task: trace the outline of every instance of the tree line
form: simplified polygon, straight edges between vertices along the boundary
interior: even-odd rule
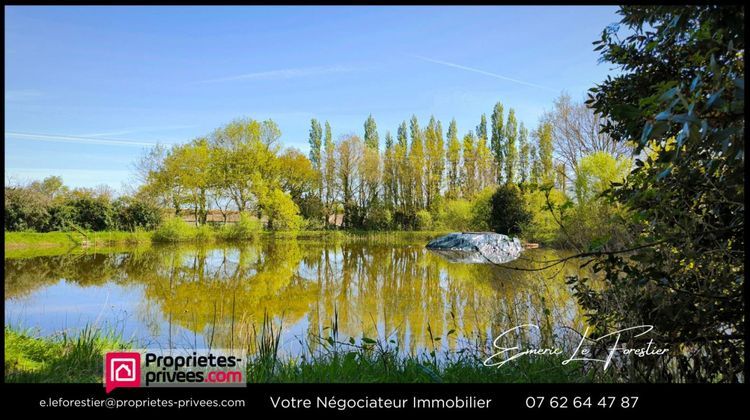
[[[628,233],[616,223],[602,223],[618,216],[617,208],[600,200],[597,195],[625,176],[630,168],[629,147],[613,141],[599,131],[600,118],[584,105],[563,93],[532,131],[517,119],[514,109],[506,111],[499,101],[493,108],[489,118],[481,114],[476,128],[460,135],[454,118],[444,131],[443,123],[432,116],[423,127],[416,116],[400,123],[393,134],[389,129],[382,135],[372,114],[363,123],[363,136],[350,132],[334,138],[330,122],[311,119],[308,155],[294,148],[284,148],[280,141],[281,131],[273,120],[238,119],[187,143],[168,146],[159,145],[147,151],[134,165],[138,186],[121,198],[150,216],[136,222],[112,223],[113,196],[87,193],[100,205],[99,219],[110,221],[92,223],[69,217],[70,221],[95,230],[149,228],[161,222],[154,215],[192,219],[197,226],[207,225],[209,212],[220,212],[225,223],[233,211],[261,221],[267,230],[328,229],[335,228],[373,230],[498,230],[540,242],[583,243],[597,237],[618,238]],[[30,200],[38,188],[14,186],[15,194],[6,194],[6,215],[14,213],[16,222],[6,222],[6,230],[65,230],[70,224],[58,222],[55,215],[62,214],[50,198]],[[560,236],[560,223],[568,224],[580,239]],[[48,212],[48,222],[25,222],[37,217],[34,212]]]

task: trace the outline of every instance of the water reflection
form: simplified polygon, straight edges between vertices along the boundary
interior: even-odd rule
[[[403,352],[416,353],[435,349],[452,350],[487,342],[502,331],[525,322],[542,326],[541,336],[549,339],[562,333],[561,326],[582,330],[582,321],[564,279],[576,270],[575,266],[558,267],[550,272],[515,271],[496,266],[453,263],[424,249],[424,243],[381,245],[355,243],[339,244],[288,240],[266,240],[240,246],[198,247],[194,246],[162,247],[115,252],[71,254],[5,260],[6,321],[25,327],[36,327],[49,334],[64,328],[79,328],[89,323],[117,329],[140,345],[152,347],[246,347],[249,351],[266,313],[283,325],[282,343],[285,353],[298,353],[314,350],[317,336],[328,336],[335,319],[340,339],[367,337],[398,342]],[[559,257],[554,251],[527,251],[524,255],[533,261]],[[531,266],[527,260],[517,260],[513,265]]]

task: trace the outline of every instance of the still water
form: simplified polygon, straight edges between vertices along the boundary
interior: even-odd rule
[[[252,354],[266,319],[280,332],[281,353],[293,356],[314,351],[321,341],[335,334],[335,340],[345,343],[365,337],[397,345],[401,352],[413,354],[435,351],[447,353],[488,345],[496,335],[514,326],[529,323],[539,325],[545,340],[559,338],[567,329],[583,330],[583,319],[564,278],[578,273],[575,263],[541,271],[521,271],[493,265],[453,263],[424,248],[426,241],[416,240],[382,244],[367,242],[330,243],[310,240],[264,239],[252,243],[229,245],[153,246],[102,251],[79,249],[60,255],[5,257],[5,324],[49,336],[90,326],[117,334],[137,347],[160,348],[246,348]],[[552,250],[527,250],[521,259],[505,265],[528,268],[561,256]]]

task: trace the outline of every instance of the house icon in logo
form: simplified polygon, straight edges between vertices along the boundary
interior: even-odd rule
[[[107,392],[119,387],[139,387],[141,382],[141,357],[140,353],[134,352],[108,352],[105,358],[105,385]]]
[[[135,369],[134,364],[132,359],[113,359],[113,363],[116,361],[123,361],[112,366],[116,366],[113,373],[115,381],[135,381],[134,373]]]

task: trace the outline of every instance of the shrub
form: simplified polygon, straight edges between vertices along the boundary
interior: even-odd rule
[[[529,222],[522,226],[522,234],[525,239],[530,241],[548,244],[556,241],[559,236],[560,228],[553,215],[549,210],[545,191],[535,188],[529,188],[522,193],[526,208],[531,215]],[[549,193],[549,200],[554,209],[556,209],[568,200],[563,193],[556,189],[551,189]]]
[[[153,235],[153,240],[159,242],[176,242],[190,238],[192,228],[185,221],[178,217],[170,217],[163,221],[163,222],[155,231]]]
[[[132,201],[121,199],[114,203],[116,222],[118,229],[133,231],[139,228],[147,230],[151,230],[155,228],[161,223],[162,213],[160,208],[143,201]]]
[[[476,195],[472,203],[471,208],[472,220],[471,225],[475,231],[487,231],[491,229],[490,227],[489,220],[492,210],[492,197],[495,191],[495,187],[487,187]]]
[[[225,226],[222,234],[223,238],[231,240],[242,240],[253,239],[261,230],[261,224],[259,220],[244,212],[240,214],[240,218],[238,222],[232,225]]]
[[[200,242],[204,242],[209,241],[213,239],[213,229],[209,224],[205,224],[197,227],[193,229],[194,239]]]
[[[381,203],[376,201],[370,208],[365,217],[363,228],[369,230],[385,230],[389,228],[393,221],[393,214]]]
[[[497,188],[491,199],[491,210],[488,222],[489,227],[495,232],[510,235],[516,235],[522,232],[522,227],[530,222],[532,215],[526,208],[520,189],[513,184],[507,184]]]
[[[45,198],[42,194],[26,188],[16,187],[5,187],[4,215],[5,229],[11,231],[32,230],[43,231],[48,223],[49,218],[48,209]]]
[[[299,209],[288,193],[286,193],[279,189],[274,189],[263,202],[262,206],[268,218],[268,227],[272,230],[284,230],[295,231],[299,229],[302,224],[302,218],[299,214]]]
[[[458,200],[447,200],[436,213],[435,227],[441,229],[446,229],[460,231],[470,231],[474,229],[473,225],[472,204],[469,200],[458,199]]]
[[[309,219],[305,218],[302,223],[301,228],[303,230],[307,230],[311,231],[322,230],[326,229],[326,225],[322,219],[316,218]]]
[[[84,196],[72,199],[69,204],[73,211],[74,221],[80,228],[96,231],[101,231],[109,229],[113,227],[112,209],[110,205],[106,200],[93,198]]]
[[[75,209],[66,203],[52,205],[48,210],[48,214],[49,216],[44,231],[65,231],[70,230],[70,224],[75,222]]]
[[[420,210],[416,212],[417,230],[428,230],[432,229],[433,225],[433,221],[432,216],[427,210]]]

